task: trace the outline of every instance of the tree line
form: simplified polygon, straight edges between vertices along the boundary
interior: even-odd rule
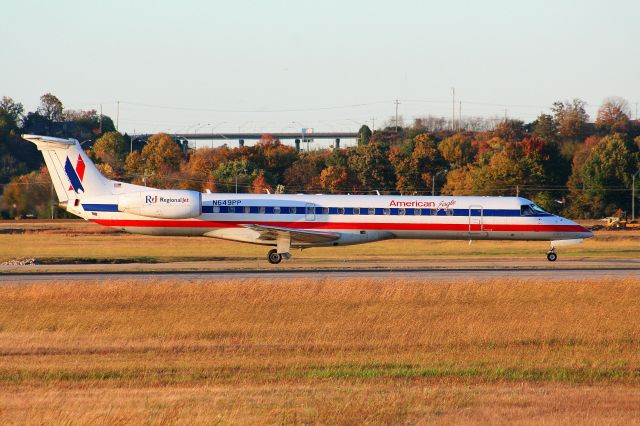
[[[253,146],[202,148],[184,153],[171,135],[161,133],[151,136],[141,150],[130,150],[130,139],[116,131],[110,118],[91,111],[66,110],[56,96],[46,93],[36,111],[25,114],[22,105],[5,96],[0,103],[0,182],[3,186],[1,210],[4,217],[31,215],[45,217],[64,214],[54,210],[51,183],[39,153],[19,136],[25,132],[90,140],[87,152],[104,174],[110,178],[158,188],[174,188],[216,192],[289,193],[368,193],[521,196],[531,199],[549,211],[577,218],[598,218],[630,210],[632,177],[640,168],[640,123],[632,119],[628,103],[622,98],[607,98],[592,122],[585,110],[586,103],[579,99],[553,103],[548,114],[542,114],[530,123],[507,118],[491,126],[476,124],[473,130],[453,131],[435,118],[416,119],[410,126],[391,125],[373,132],[366,125],[359,128],[357,146],[340,149],[329,148],[300,152],[267,134]]]

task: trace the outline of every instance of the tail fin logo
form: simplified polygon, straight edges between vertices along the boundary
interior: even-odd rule
[[[69,158],[67,157],[64,168],[67,176],[71,185],[70,184],[69,190],[74,190],[75,193],[79,193],[79,191],[85,192],[82,183],[84,175],[85,168],[85,164],[80,155],[78,155],[77,163],[75,169],[73,166]]]

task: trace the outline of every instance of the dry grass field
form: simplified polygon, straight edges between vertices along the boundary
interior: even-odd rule
[[[267,247],[232,242],[202,237],[158,237],[115,233],[107,228],[82,221],[18,222],[7,221],[0,223],[0,262],[16,258],[36,257],[42,263],[105,262],[116,260],[130,262],[160,262],[222,260],[229,262],[257,261],[266,264]],[[467,241],[412,240],[390,240],[369,244],[353,246],[309,249],[302,251],[293,251],[294,258],[287,265],[295,265],[295,261],[316,262],[353,260],[366,261],[426,261],[436,259],[531,259],[543,259],[549,246],[549,242],[503,241],[476,241],[469,245]],[[598,231],[596,236],[579,245],[560,248],[560,259],[640,259],[640,231]]]
[[[0,423],[127,424],[273,424],[321,423],[326,424],[407,424],[431,421],[450,423],[640,423],[640,279],[622,281],[542,282],[513,280],[446,283],[353,280],[261,281],[200,283],[111,281],[97,284],[9,285],[0,287]]]

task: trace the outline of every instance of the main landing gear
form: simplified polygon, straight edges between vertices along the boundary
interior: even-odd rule
[[[278,264],[280,263],[282,259],[282,255],[278,253],[277,254],[277,249],[273,249],[268,252],[267,258],[270,264]]]
[[[548,261],[552,261],[550,262],[556,261],[557,257],[557,255],[555,252],[555,247],[552,247],[548,253],[547,251],[547,257]]]
[[[282,261],[283,257],[284,259],[288,259],[291,257],[290,253],[279,253],[278,254],[277,249],[273,249],[268,252],[267,259],[271,264],[278,264]]]

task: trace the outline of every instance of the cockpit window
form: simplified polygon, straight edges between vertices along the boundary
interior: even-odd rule
[[[548,213],[545,210],[538,206],[534,204],[532,204],[531,207],[534,211],[534,212],[538,214],[542,213],[543,214]]]
[[[546,214],[547,212],[538,206],[534,204],[529,204],[531,205],[522,205],[521,208],[521,216],[533,216],[539,214]]]
[[[534,210],[532,209],[530,205],[525,205],[521,206],[521,216],[531,216],[535,214]]]

